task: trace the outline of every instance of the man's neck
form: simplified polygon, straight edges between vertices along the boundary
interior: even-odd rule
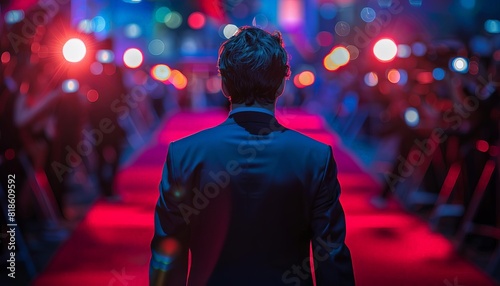
[[[231,110],[235,110],[239,108],[251,107],[254,108],[260,108],[265,109],[269,111],[274,114],[275,112],[275,105],[273,104],[268,104],[262,105],[256,102],[257,103],[255,103],[251,105],[240,104],[232,103],[231,106]]]

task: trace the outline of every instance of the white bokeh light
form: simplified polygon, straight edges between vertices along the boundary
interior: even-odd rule
[[[86,53],[86,47],[83,41],[77,38],[72,38],[65,43],[62,50],[64,58],[69,62],[75,63],[80,61],[85,57]]]
[[[377,59],[383,62],[386,62],[392,60],[396,56],[397,52],[398,51],[397,46],[393,40],[385,38],[380,40],[374,45],[373,52]]]
[[[123,60],[125,65],[130,68],[136,68],[140,66],[142,64],[143,60],[143,55],[141,51],[135,48],[130,48],[125,51],[125,52],[123,56]]]

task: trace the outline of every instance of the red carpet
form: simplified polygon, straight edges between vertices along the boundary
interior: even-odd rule
[[[278,118],[283,125],[295,129],[333,146],[339,170],[339,177],[343,190],[341,198],[346,214],[347,226],[347,243],[352,253],[357,285],[397,285],[482,286],[495,285],[490,279],[476,268],[455,254],[449,241],[438,234],[431,232],[427,224],[416,217],[406,213],[394,204],[384,211],[377,210],[368,203],[369,199],[377,190],[377,184],[341,146],[337,138],[326,130],[320,117],[297,111],[279,112]],[[165,158],[168,142],[219,123],[225,119],[226,112],[211,111],[202,113],[180,113],[173,116],[139,157],[119,174],[119,191],[124,199],[123,203],[97,202],[70,238],[60,249],[46,269],[35,281],[34,285],[147,285],[148,265],[150,254],[149,245],[153,232],[153,214],[163,162]]]

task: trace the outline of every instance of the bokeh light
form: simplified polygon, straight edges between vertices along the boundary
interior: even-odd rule
[[[357,59],[359,55],[359,50],[356,46],[352,45],[349,45],[345,48],[348,50],[350,58],[351,61]]]
[[[382,62],[387,62],[393,60],[397,53],[397,46],[393,40],[386,38],[385,38],[376,42],[376,43],[373,48],[373,52],[377,59]]]
[[[319,46],[326,47],[330,46],[333,44],[334,38],[332,34],[330,32],[326,31],[320,31],[316,36],[316,42],[317,42]]]
[[[238,30],[238,27],[236,25],[232,24],[227,24],[223,29],[223,34],[226,39],[228,39],[232,37]]]
[[[376,73],[374,72],[370,72],[364,75],[364,81],[367,86],[373,87],[377,85],[378,83],[378,77]]]
[[[408,72],[407,74],[406,70],[402,69],[398,69],[398,70],[400,77],[399,82],[398,80],[398,85],[402,85],[401,86],[406,84],[408,80]]]
[[[106,23],[105,19],[101,16],[95,16],[91,21],[91,30],[96,33],[104,31],[104,30],[106,27]]]
[[[7,12],[6,12],[4,16],[4,19],[7,24],[14,24],[19,22],[23,20],[25,16],[24,11],[22,10],[12,10]]]
[[[266,28],[268,26],[269,22],[268,18],[263,14],[259,14],[255,16],[252,21],[252,26],[258,27],[262,29]]]
[[[140,66],[142,64],[143,60],[143,55],[141,51],[139,49],[135,48],[130,48],[125,51],[125,52],[123,56],[123,61],[126,66],[130,68],[136,68]]]
[[[413,127],[417,126],[418,125],[420,120],[418,110],[412,107],[408,107],[410,108],[407,108],[404,114],[405,121],[408,126]]]
[[[171,70],[171,74],[170,75],[169,80],[175,88],[180,89],[184,89],[187,85],[187,79],[180,71],[173,69],[175,70]]]
[[[5,64],[9,62],[11,58],[10,52],[6,51],[2,53],[0,59],[3,65],[4,64]]]
[[[183,18],[181,14],[175,11],[172,11],[166,15],[164,19],[164,22],[167,27],[171,29],[175,29],[181,26]]]
[[[336,23],[335,28],[334,28],[336,33],[340,36],[345,36],[349,35],[350,31],[350,26],[347,22],[343,21],[340,21]]]
[[[305,87],[313,84],[315,80],[315,78],[314,74],[310,71],[302,71],[298,76],[298,80],[301,85]]]
[[[465,58],[461,57],[457,57],[457,58],[452,59],[451,64],[451,68],[455,71],[461,73],[466,73],[468,70],[468,62]]]
[[[127,38],[137,38],[141,36],[142,32],[142,30],[138,24],[132,23],[133,24],[129,24],[124,28],[124,32]]]
[[[165,7],[160,7],[156,10],[155,15],[155,21],[159,23],[164,23],[165,18],[171,11],[169,8]]]
[[[376,13],[374,9],[369,7],[366,7],[361,10],[360,15],[363,21],[368,23],[374,21],[374,20],[376,17]]]
[[[63,80],[62,87],[61,85],[63,91],[67,93],[73,93],[79,90],[79,82],[75,79],[68,79],[64,81]]]
[[[440,81],[438,80],[443,80],[445,76],[445,71],[441,68],[434,68],[432,72],[432,74],[434,79]]]
[[[434,78],[432,72],[428,72],[424,71],[426,72],[419,72],[417,75],[417,81],[421,84],[429,84],[433,82]]]
[[[304,86],[300,83],[299,79],[299,75],[295,75],[293,79],[293,81],[294,85],[298,88],[304,88]]]
[[[109,50],[98,50],[96,54],[96,60],[102,63],[111,63],[114,59],[114,55],[113,51]]]
[[[151,70],[151,76],[155,79],[161,81],[163,81],[168,80],[171,74],[171,70],[167,65],[163,64],[157,64],[159,65],[155,65]]]
[[[188,18],[188,25],[193,29],[200,29],[205,26],[205,21],[206,21],[205,17],[202,13],[198,12],[193,12]]]
[[[99,62],[93,62],[90,66],[90,72],[94,75],[100,75],[103,71],[103,65]]]
[[[498,20],[490,20],[492,19],[485,21],[484,25],[484,29],[488,32],[493,34],[500,33],[500,21]]]
[[[340,67],[345,65],[349,62],[350,58],[350,56],[349,52],[345,47],[341,46],[337,46],[325,57],[323,62],[326,69],[332,71],[336,70]]]
[[[477,140],[476,143],[476,149],[481,152],[487,152],[489,148],[490,147],[488,142],[484,140]]]
[[[92,21],[88,19],[84,19],[79,22],[77,27],[78,29],[78,31],[89,34],[93,32],[92,27]]]
[[[99,96],[98,92],[95,89],[91,89],[87,92],[86,96],[88,101],[91,102],[96,102],[98,100]]]
[[[86,47],[84,43],[81,39],[76,38],[72,38],[65,43],[62,50],[63,55],[66,60],[73,63],[79,62],[85,57],[86,53]]]
[[[325,19],[329,20],[334,19],[337,13],[337,9],[336,6],[332,3],[324,3],[320,6],[319,11],[321,16]]]
[[[148,45],[148,48],[149,52],[153,55],[160,55],[164,52],[165,48],[165,45],[163,41],[159,39],[152,39]]]
[[[414,42],[411,47],[412,53],[416,56],[423,56],[427,52],[427,48],[424,43],[418,42]]]
[[[401,76],[398,70],[394,69],[392,69],[388,71],[387,76],[388,80],[392,83],[398,83],[400,79]]]
[[[403,44],[399,44],[397,47],[397,56],[400,58],[406,58],[410,57],[411,53],[411,47],[407,45]]]

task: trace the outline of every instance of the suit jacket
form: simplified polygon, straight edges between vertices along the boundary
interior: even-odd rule
[[[156,285],[185,285],[190,260],[188,285],[312,285],[310,261],[311,242],[317,285],[354,285],[354,280],[350,252],[345,243],[345,221],[343,209],[339,201],[340,187],[337,177],[337,167],[333,157],[331,147],[280,125],[274,117],[266,113],[245,111],[232,114],[222,124],[171,143],[168,152],[160,185],[160,193],[155,213],[155,233],[151,244],[150,281]]]

